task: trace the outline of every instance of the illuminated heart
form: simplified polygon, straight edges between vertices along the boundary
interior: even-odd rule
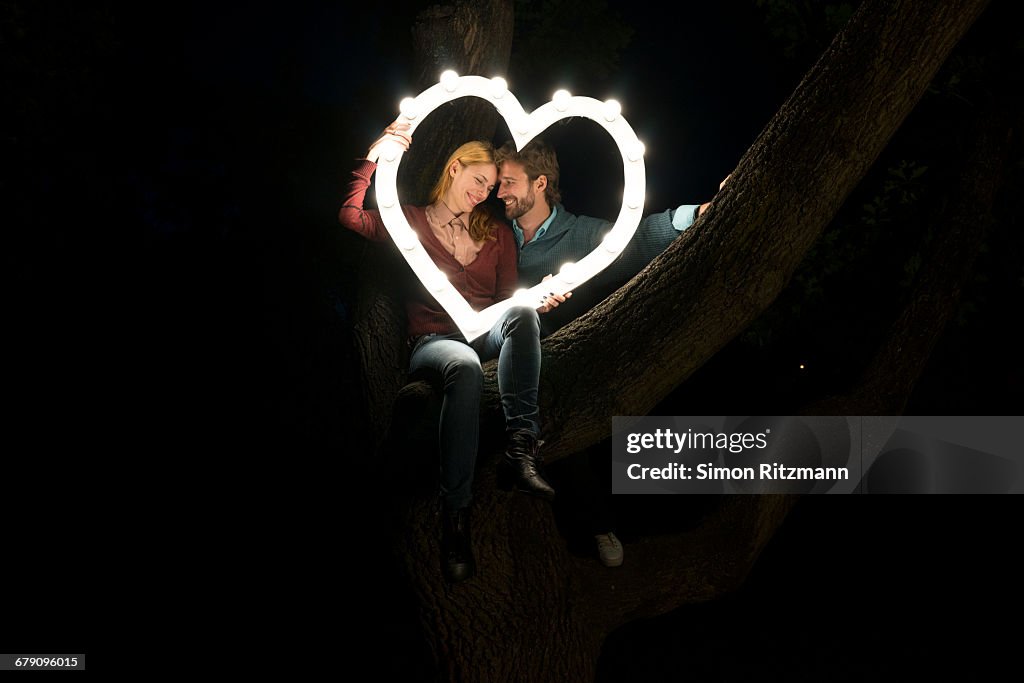
[[[551,101],[527,115],[502,78],[487,79],[479,76],[460,76],[447,70],[438,83],[417,96],[402,100],[400,121],[410,123],[409,133],[440,105],[461,97],[473,96],[488,100],[506,121],[519,151],[538,134],[560,119],[579,116],[595,121],[610,134],[622,155],[624,177],[623,204],[614,226],[599,247],[576,263],[565,264],[554,278],[516,292],[514,296],[476,312],[436,266],[419,241],[401,209],[396,184],[398,168],[405,150],[396,142],[388,144],[382,149],[376,173],[376,198],[383,222],[399,250],[427,290],[445,310],[468,340],[472,340],[490,329],[509,308],[518,305],[540,307],[549,292],[563,294],[576,288],[599,273],[617,258],[634,234],[642,216],[645,188],[644,147],[620,112],[620,105],[613,100],[602,102],[592,98],[573,96],[563,90],[557,91]]]

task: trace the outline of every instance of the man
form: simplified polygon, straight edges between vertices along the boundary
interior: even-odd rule
[[[496,151],[495,160],[498,165],[499,199],[503,202],[519,248],[518,273],[520,287],[531,287],[569,262],[577,262],[595,249],[613,226],[609,221],[570,213],[560,202],[558,161],[554,151],[541,140],[535,140],[518,152],[511,141]],[[541,337],[547,336],[587,311],[636,274],[667,247],[709,207],[710,203],[699,205],[681,205],[677,209],[649,215],[641,221],[634,236],[617,260],[571,295],[549,297],[541,312],[548,312],[541,319]],[[601,560],[608,566],[618,566],[622,561],[622,546],[611,530],[609,509],[595,504],[592,490],[588,505]],[[590,479],[589,473],[581,471],[578,477]]]
[[[499,200],[505,204],[506,217],[510,219],[520,249],[518,267],[520,285],[529,287],[556,272],[567,262],[576,262],[594,250],[613,225],[610,221],[569,213],[560,202],[558,161],[554,151],[541,140],[535,140],[518,153],[513,143],[507,143],[495,153],[499,169]],[[549,335],[588,310],[640,271],[697,219],[711,204],[683,205],[676,209],[650,215],[641,221],[632,240],[616,261],[576,292],[571,300],[556,296],[556,305],[561,304],[542,320],[542,336]]]

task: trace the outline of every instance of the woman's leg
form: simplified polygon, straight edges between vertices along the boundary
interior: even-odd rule
[[[513,307],[487,333],[473,342],[483,360],[498,356],[498,382],[506,420],[508,444],[503,465],[506,475],[511,474],[518,490],[551,500],[556,493],[539,472],[543,461],[539,451],[542,442],[538,441],[540,426],[538,402],[538,389],[541,361],[539,317],[535,309],[527,307]]]
[[[498,357],[498,382],[508,431],[526,430],[536,435],[540,432],[538,401],[538,390],[541,362],[540,331],[539,316],[535,309],[520,306],[512,308],[494,325],[490,331],[472,342],[482,360]]]

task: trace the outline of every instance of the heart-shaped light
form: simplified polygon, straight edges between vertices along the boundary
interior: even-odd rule
[[[468,340],[472,340],[490,329],[507,310],[516,305],[541,306],[548,293],[565,294],[598,274],[618,257],[634,234],[642,216],[645,188],[644,147],[622,115],[619,103],[612,100],[604,102],[588,97],[572,96],[564,90],[557,91],[552,101],[527,114],[502,78],[487,79],[479,76],[462,76],[447,70],[436,84],[414,98],[407,98],[400,103],[400,121],[409,123],[409,134],[440,105],[461,97],[474,96],[489,101],[507,122],[518,150],[559,119],[581,116],[596,122],[610,134],[622,155],[624,180],[623,203],[614,225],[599,247],[576,263],[564,265],[554,277],[480,311],[475,311],[436,266],[420,242],[401,209],[396,184],[398,168],[405,150],[396,142],[382,149],[376,173],[376,197],[382,220],[401,253],[426,289],[445,310]]]

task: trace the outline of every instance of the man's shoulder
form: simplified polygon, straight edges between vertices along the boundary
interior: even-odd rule
[[[557,204],[557,210],[556,217],[551,227],[560,231],[569,229],[585,231],[594,230],[599,230],[609,224],[607,220],[581,215],[577,215],[567,211],[562,204]]]

